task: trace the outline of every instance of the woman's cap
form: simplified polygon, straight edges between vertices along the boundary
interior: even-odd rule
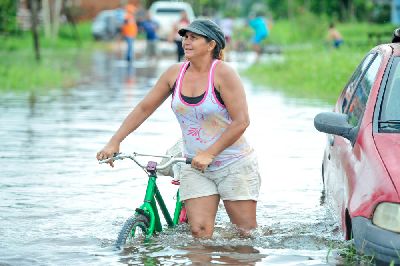
[[[219,26],[214,22],[210,20],[206,19],[199,19],[195,20],[186,27],[180,29],[178,32],[180,36],[184,36],[188,31],[208,38],[214,40],[221,49],[225,49],[225,38],[224,34]]]

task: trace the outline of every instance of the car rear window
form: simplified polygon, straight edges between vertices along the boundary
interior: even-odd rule
[[[164,8],[160,9],[157,9],[156,12],[158,14],[180,14],[183,10],[184,9],[174,8]]]

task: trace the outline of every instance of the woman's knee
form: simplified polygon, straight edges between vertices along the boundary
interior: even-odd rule
[[[198,238],[211,238],[213,233],[213,226],[202,224],[191,224],[190,226],[191,232],[193,237]]]

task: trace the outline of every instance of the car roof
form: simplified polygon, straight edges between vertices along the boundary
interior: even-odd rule
[[[115,10],[103,10],[99,12],[96,16],[96,18],[103,17],[114,16],[115,14]]]
[[[153,3],[150,8],[150,9],[159,8],[166,8],[183,7],[190,7],[190,5],[188,3],[184,2],[160,1],[155,1],[157,2],[153,2]]]

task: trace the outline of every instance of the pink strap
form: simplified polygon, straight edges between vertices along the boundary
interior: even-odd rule
[[[214,90],[214,78],[215,68],[217,64],[221,60],[215,59],[212,64],[210,69],[208,81],[208,90],[211,90],[212,93]]]
[[[188,61],[184,63],[183,63],[180,69],[180,70],[177,81],[175,85],[176,85],[175,88],[174,95],[178,95],[176,94],[179,93],[179,88],[182,81],[183,75],[184,77],[184,72],[185,72],[187,67],[189,63],[189,61]]]

